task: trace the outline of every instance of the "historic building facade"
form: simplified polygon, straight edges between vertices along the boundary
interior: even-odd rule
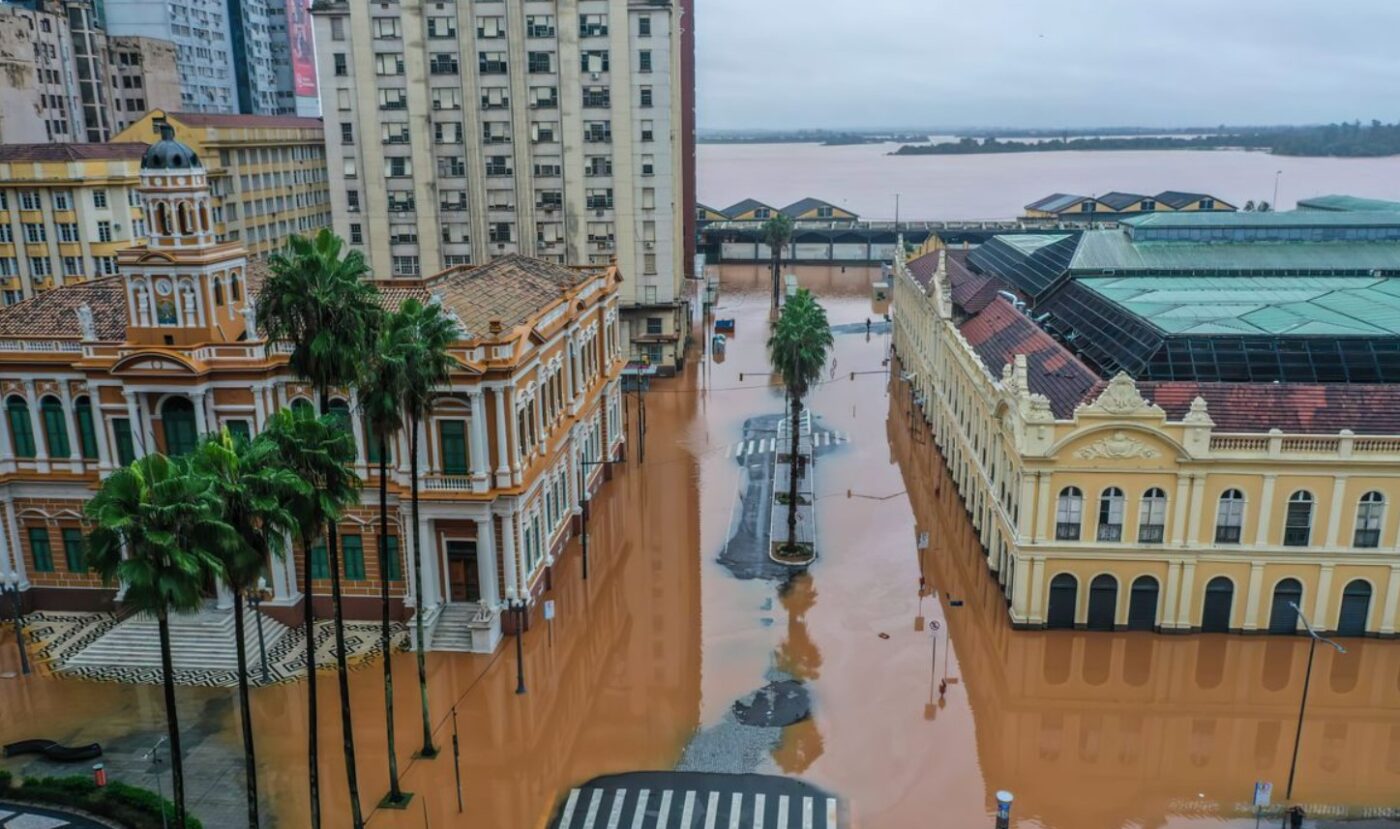
[[[1383,383],[1271,382],[1135,379],[1125,371],[1101,374],[1080,358],[1082,331],[1063,343],[1042,327],[1057,304],[1044,299],[1029,309],[1017,284],[969,267],[967,252],[942,249],[935,243],[914,259],[896,256],[894,345],[899,367],[949,466],[1016,626],[1177,631],[1296,632],[1298,606],[1316,628],[1346,635],[1396,635],[1400,601],[1400,388]]]
[[[359,448],[358,470],[366,480],[365,501],[340,522],[347,613],[374,618],[382,577],[390,580],[396,616],[427,613],[435,648],[488,651],[500,641],[502,608],[507,599],[533,599],[546,589],[580,503],[604,478],[622,443],[620,377],[623,360],[618,320],[618,270],[613,266],[570,268],[515,256],[478,268],[460,267],[426,278],[381,285],[383,301],[394,306],[409,296],[443,304],[458,323],[461,337],[450,349],[456,365],[422,430],[420,464],[423,596],[412,594],[407,437],[396,435],[389,460],[390,526],[378,526],[377,469],[353,388],[334,391],[331,408],[345,413]],[[286,349],[260,338],[254,311],[260,269],[238,242],[217,240],[208,173],[191,148],[174,140],[169,126],[142,158],[140,198],[151,223],[149,241],[120,250],[120,274],[56,289],[0,310],[0,383],[6,414],[0,448],[0,571],[14,576],[31,607],[79,609],[110,607],[117,596],[82,563],[83,506],[105,475],[147,452],[183,453],[214,428],[254,434],[278,408],[312,404],[312,392],[286,369]],[[311,567],[315,603],[330,601],[326,551],[317,547],[269,564],[269,614],[290,621],[302,600],[300,568]],[[388,571],[379,572],[377,540],[386,531],[391,539]],[[220,585],[210,585],[210,604],[227,608],[232,599]]]

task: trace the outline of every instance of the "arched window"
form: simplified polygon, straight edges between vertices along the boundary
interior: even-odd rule
[[[1159,586],[1157,579],[1151,576],[1143,575],[1134,580],[1131,585],[1127,627],[1131,630],[1153,630],[1156,626]]]
[[[180,233],[183,235],[187,235],[193,232],[193,224],[190,206],[188,202],[180,202],[177,214]]]
[[[168,205],[164,202],[158,202],[156,205],[156,224],[159,235],[171,235],[171,225]]]
[[[194,450],[198,439],[195,423],[195,415],[192,402],[186,397],[170,397],[161,407],[162,426],[165,442],[165,453],[170,456],[187,455]]]
[[[291,410],[296,413],[303,416],[314,414],[314,410],[310,401],[304,398],[297,398],[291,401],[290,406]]]
[[[1219,500],[1215,537],[1216,543],[1237,543],[1241,541],[1245,500],[1242,492],[1236,489],[1229,489],[1222,493]]]
[[[1122,530],[1124,511],[1124,496],[1122,490],[1116,487],[1111,487],[1104,490],[1101,494],[1099,508],[1097,534],[1097,540],[1101,541],[1116,542],[1122,540]]]
[[[1233,593],[1233,582],[1225,576],[1216,576],[1206,584],[1201,624],[1201,632],[1229,633],[1231,624]]]
[[[1287,546],[1307,546],[1310,540],[1314,500],[1312,494],[1306,491],[1297,491],[1290,496],[1287,506],[1283,544]]]
[[[223,285],[221,280],[215,279],[213,286],[214,305],[221,308],[224,304],[224,294]]]
[[[1071,486],[1063,489],[1059,495],[1057,508],[1056,535],[1056,540],[1079,540],[1081,532],[1082,514],[1082,492],[1076,487]]]
[[[1046,618],[1047,628],[1073,628],[1075,623],[1077,596],[1077,580],[1072,574],[1062,573],[1057,575],[1051,580]]]
[[[67,458],[71,453],[68,432],[62,405],[58,398],[51,396],[47,396],[42,399],[40,407],[45,434],[46,443],[50,457],[59,458]]]
[[[1159,488],[1151,488],[1145,492],[1142,500],[1139,518],[1138,543],[1161,543],[1164,539],[1165,518],[1167,499],[1165,491]]]
[[[82,457],[89,460],[98,458],[98,448],[96,436],[96,426],[90,399],[86,396],[77,398],[74,402],[74,409],[77,426]]]
[[[1285,578],[1276,584],[1273,594],[1268,632],[1272,634],[1295,634],[1298,628],[1298,612],[1297,607],[1301,607],[1303,593],[1301,583],[1295,578]]]
[[[1089,630],[1111,631],[1115,628],[1118,581],[1110,574],[1100,574],[1091,581],[1087,619],[1087,626]]]
[[[231,302],[238,302],[241,298],[241,286],[238,272],[233,272],[229,278],[229,298]]]
[[[1377,491],[1369,491],[1361,497],[1358,507],[1354,533],[1353,546],[1361,548],[1375,548],[1379,546],[1385,506],[1385,499],[1383,494]]]
[[[17,458],[35,458],[36,450],[29,409],[26,399],[17,395],[8,398],[6,405],[6,411],[9,423],[11,440],[14,453]]]
[[[1372,593],[1371,583],[1357,578],[1346,585],[1343,592],[1336,631],[1339,636],[1363,636],[1366,632]]]

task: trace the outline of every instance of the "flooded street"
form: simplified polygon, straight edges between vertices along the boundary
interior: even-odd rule
[[[716,316],[738,321],[722,360],[691,359],[683,376],[656,382],[646,396],[645,461],[636,444],[637,398],[629,394],[629,463],[617,467],[591,509],[589,579],[583,582],[576,539],[555,572],[553,624],[538,616],[524,640],[527,694],[517,696],[514,642],[507,640],[496,655],[430,654],[429,667],[438,759],[413,759],[418,719],[412,654],[395,655],[399,763],[414,800],[406,811],[374,810],[371,827],[543,828],[564,791],[600,774],[674,768],[694,734],[721,723],[735,700],[763,686],[771,669],[804,681],[811,696],[811,718],[787,728],[758,771],[795,775],[842,798],[859,827],[991,827],[996,789],[1014,791],[1013,826],[1055,828],[1253,826],[1247,806],[1254,780],[1272,780],[1278,801],[1287,778],[1307,647],[1299,638],[1011,631],[1000,594],[926,427],[884,365],[890,335],[864,332],[864,321],[884,311],[871,305],[868,269],[798,269],[840,330],[829,377],[807,401],[820,425],[850,438],[818,455],[816,486],[820,558],[782,591],[773,580],[735,578],[717,559],[735,528],[744,469],[736,447],[748,419],[782,412],[783,393],[766,371],[768,276],[762,268],[726,268]],[[1318,649],[1295,793],[1312,814],[1398,805],[1400,789],[1400,642],[1351,639],[1344,656]],[[126,751],[155,742],[163,729],[160,689],[33,677],[0,680],[0,736],[101,742]],[[279,828],[306,825],[305,687],[295,683],[253,691],[263,796]],[[242,787],[237,712],[232,689],[181,688],[179,699],[193,754],[224,773],[189,785],[196,815],[201,791]],[[387,790],[381,673],[362,668],[351,675],[363,802],[369,810]],[[334,682],[321,682],[321,768],[326,827],[349,826]],[[462,812],[458,810],[452,758],[453,704],[461,748]],[[5,639],[1,669],[12,670],[13,639]]]

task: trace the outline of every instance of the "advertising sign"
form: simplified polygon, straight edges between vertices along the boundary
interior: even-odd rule
[[[317,97],[317,81],[312,20],[309,9],[309,0],[286,0],[288,40],[290,45],[294,92],[297,97]]]

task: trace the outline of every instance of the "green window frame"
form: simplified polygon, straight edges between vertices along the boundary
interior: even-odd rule
[[[366,436],[366,448],[367,462],[376,465],[380,462],[379,449],[378,431],[369,418],[363,418],[363,431]],[[393,443],[392,436],[386,436],[386,465],[393,465]]]
[[[463,475],[468,473],[468,454],[466,438],[466,420],[451,419],[439,421],[438,432],[442,470],[444,474]]]
[[[123,466],[127,466],[135,461],[135,453],[132,426],[129,418],[114,418],[112,422],[113,434],[116,446],[118,462]]]
[[[85,573],[88,569],[85,554],[85,539],[81,529],[73,528],[62,528],[61,533],[64,547],[67,569],[72,573]]]
[[[391,581],[401,580],[402,578],[399,554],[399,548],[398,537],[390,535],[386,537],[386,570],[388,579]]]
[[[74,402],[75,419],[77,424],[81,454],[84,459],[93,460],[99,457],[98,445],[93,411],[90,398],[86,397],[80,397]]]
[[[56,397],[47,396],[42,399],[40,407],[47,448],[50,458],[68,458],[71,453],[69,437],[61,402]]]
[[[345,534],[341,538],[344,577],[348,580],[362,580],[366,579],[362,536],[355,534]]]
[[[198,442],[195,414],[193,404],[188,398],[174,397],[166,401],[161,407],[162,425],[165,441],[166,454],[172,457],[186,455],[193,452]]]
[[[13,396],[8,399],[6,406],[14,454],[19,458],[32,458],[36,457],[36,451],[31,419],[28,404],[22,397]]]
[[[251,428],[249,422],[244,419],[233,419],[225,422],[224,425],[235,439],[246,442],[251,440]]]
[[[330,579],[330,573],[328,553],[325,541],[323,539],[317,541],[312,547],[310,553],[310,562],[311,578],[316,579]]]
[[[55,568],[53,560],[49,533],[47,527],[29,527],[28,532],[31,552],[34,563],[35,572],[53,572]]]

